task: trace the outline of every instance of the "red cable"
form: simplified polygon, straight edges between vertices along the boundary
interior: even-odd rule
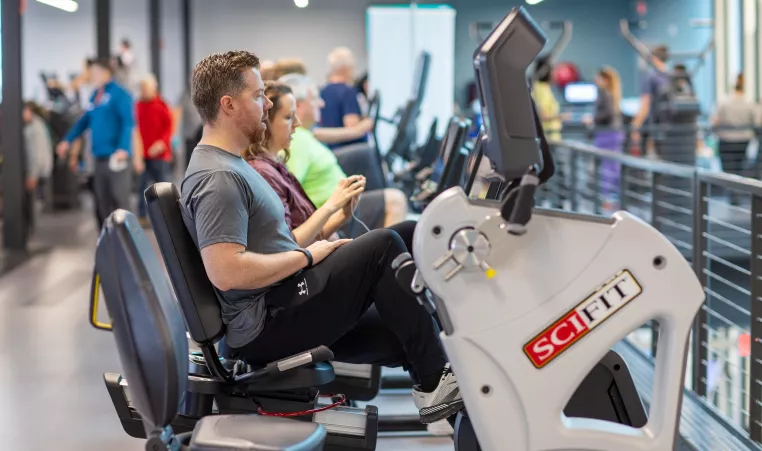
[[[341,405],[347,400],[344,394],[338,396],[340,397],[340,400],[329,405],[318,408],[308,410],[299,412],[287,412],[283,413],[269,412],[265,411],[260,405],[258,408],[258,414],[263,416],[280,417],[293,417],[313,414],[332,409]],[[334,397],[338,395],[336,395],[319,395],[319,397]]]

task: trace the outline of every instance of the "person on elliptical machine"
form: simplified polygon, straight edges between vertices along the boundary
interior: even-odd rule
[[[318,208],[309,198],[307,193],[295,175],[286,166],[290,159],[292,138],[302,124],[297,112],[297,102],[290,87],[280,82],[265,82],[265,95],[274,105],[265,115],[266,130],[262,142],[250,145],[243,155],[250,165],[263,177],[279,196],[285,209],[285,217],[297,243],[302,247],[311,244],[318,239],[336,240],[340,230],[345,237],[355,238],[375,228],[384,218],[384,190],[365,192],[365,177],[358,175],[347,177],[342,172],[337,181],[331,177],[331,194]],[[415,221],[402,221],[403,217],[388,226],[400,235],[407,249],[411,250]],[[363,202],[374,207],[366,210],[364,215],[356,207]],[[337,161],[332,152],[327,147],[325,157]],[[327,175],[335,174],[331,170]]]
[[[186,226],[200,251],[205,269],[220,302],[228,346],[236,357],[256,366],[270,362],[322,345],[330,347],[338,361],[353,363],[390,364],[378,361],[377,349],[394,347],[404,350],[404,359],[416,384],[413,395],[422,423],[432,423],[449,417],[463,408],[461,394],[439,339],[435,319],[396,282],[390,262],[407,250],[397,232],[386,229],[372,231],[355,240],[317,241],[304,248],[297,243],[288,227],[282,202],[265,180],[245,162],[241,154],[251,143],[259,143],[266,128],[265,115],[272,105],[265,95],[265,87],[259,74],[259,58],[246,50],[209,55],[196,65],[192,78],[192,99],[204,123],[203,137],[193,153],[181,189],[181,209]]]

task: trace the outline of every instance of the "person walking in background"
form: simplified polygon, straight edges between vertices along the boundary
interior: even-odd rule
[[[746,162],[747,150],[751,141],[755,138],[756,110],[755,105],[745,97],[743,74],[737,76],[733,94],[720,103],[713,118],[713,124],[717,129],[716,134],[718,138],[718,152],[721,160],[723,171],[742,176],[746,176],[748,171]]]
[[[120,43],[120,46],[114,60],[114,65],[113,67],[115,71],[114,75],[118,83],[130,92],[135,92],[135,88],[136,58],[132,48],[132,45],[128,38],[123,38]]]
[[[138,187],[138,217],[142,225],[146,227],[148,223],[144,193],[150,182],[171,182],[171,169],[170,165],[172,160],[171,139],[173,128],[173,119],[170,109],[160,96],[158,92],[158,85],[155,76],[149,75],[141,80],[140,85],[141,97],[136,106],[136,118],[139,134],[139,141],[135,147],[138,158],[142,156],[144,164]]]
[[[598,94],[595,106],[595,116],[585,118],[586,125],[594,126],[594,145],[599,148],[613,151],[622,154],[624,142],[624,133],[622,129],[622,118],[620,107],[622,97],[620,76],[617,71],[610,67],[604,67],[597,72],[595,82],[598,88]],[[600,168],[600,175],[601,193],[603,197],[603,206],[605,210],[613,209],[616,201],[616,194],[619,189],[621,170],[621,165],[613,159],[607,158],[602,160]]]
[[[631,124],[631,142],[632,146],[647,154],[652,154],[655,149],[660,133],[656,133],[655,127],[665,124],[665,118],[660,117],[658,113],[660,107],[659,103],[663,101],[664,94],[670,86],[670,77],[667,71],[667,62],[669,58],[669,48],[665,45],[660,45],[653,48],[650,61],[654,68],[649,68],[640,84],[640,104],[639,109]],[[679,155],[658,155],[664,159],[672,162]],[[675,162],[682,162],[683,158]]]
[[[69,152],[72,142],[78,139],[86,130],[90,130],[91,145],[92,153],[95,159],[93,187],[99,218],[103,219],[116,209],[130,210],[130,199],[132,176],[130,169],[130,160],[132,152],[132,135],[134,126],[133,111],[133,100],[130,94],[113,80],[113,74],[109,59],[97,59],[91,67],[91,82],[95,91],[91,97],[91,107],[74,125],[57,147],[57,152],[61,158]],[[102,224],[98,224],[99,231]]]
[[[29,209],[27,214],[30,226],[34,224],[36,198],[41,192],[46,205],[50,205],[51,199],[49,182],[53,168],[53,144],[49,130],[44,119],[45,113],[40,106],[33,102],[26,102],[22,111],[24,127],[23,131],[26,155],[26,189],[31,201],[27,204]]]

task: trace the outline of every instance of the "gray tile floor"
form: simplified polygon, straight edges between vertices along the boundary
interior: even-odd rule
[[[95,238],[92,215],[85,211],[50,217],[41,217],[37,233],[38,239],[56,244],[51,250],[39,255],[0,278],[0,354],[3,363],[0,376],[0,449],[11,451],[37,451],[47,449],[61,451],[142,450],[145,442],[128,437],[121,428],[101,378],[104,372],[119,372],[120,365],[111,334],[90,328],[87,317]],[[419,450],[434,451],[453,450],[451,438],[423,438],[380,438],[377,449],[392,451]],[[414,409],[411,398],[396,396],[389,399],[382,398],[374,401],[381,413],[409,413]]]

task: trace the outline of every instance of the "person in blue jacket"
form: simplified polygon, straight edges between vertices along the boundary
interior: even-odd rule
[[[59,155],[67,154],[72,142],[78,139],[86,130],[90,129],[91,150],[95,161],[93,187],[99,219],[104,219],[116,209],[130,210],[130,200],[132,177],[131,167],[132,143],[132,135],[134,126],[133,107],[133,100],[130,94],[113,80],[113,72],[108,60],[95,60],[91,69],[91,76],[94,92],[90,99],[90,104],[85,114],[77,121],[58,146],[57,151]]]

